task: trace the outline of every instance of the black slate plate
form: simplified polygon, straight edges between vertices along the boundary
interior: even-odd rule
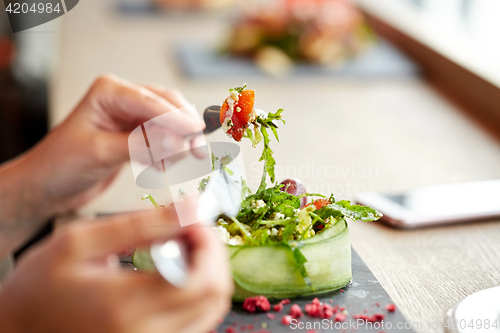
[[[266,332],[278,333],[287,332],[308,332],[311,328],[316,332],[354,332],[358,333],[371,332],[414,332],[399,310],[388,312],[384,306],[394,303],[356,252],[352,250],[352,259],[353,281],[350,286],[343,288],[343,292],[338,291],[318,296],[320,300],[333,306],[338,305],[345,308],[348,314],[342,328],[339,323],[329,324],[333,317],[326,320],[328,326],[324,327],[323,319],[314,318],[304,315],[300,320],[301,324],[318,325],[302,329],[298,327],[281,325],[281,318],[288,313],[292,304],[298,304],[304,312],[304,306],[309,303],[314,297],[292,299],[290,304],[285,306],[281,312],[275,312],[252,314],[245,312],[242,308],[242,303],[234,303],[231,312],[216,331],[220,333],[225,333],[228,327],[233,327],[235,333]],[[353,318],[353,314],[363,314],[372,315],[376,313],[385,314],[385,319],[377,324],[362,324]],[[267,314],[275,314],[275,319],[271,320]],[[253,331],[248,329],[248,325],[254,325]],[[271,302],[272,305],[278,302]]]
[[[215,332],[222,333],[230,332],[239,333],[260,333],[307,332],[312,329],[314,333],[327,332],[357,333],[374,332],[414,332],[411,328],[411,323],[407,322],[398,309],[394,312],[387,311],[385,307],[393,302],[389,296],[356,252],[352,249],[352,262],[353,280],[351,285],[341,290],[318,296],[321,301],[334,306],[344,307],[347,312],[347,317],[344,322],[330,323],[334,318],[326,319],[326,325],[324,319],[312,318],[305,314],[300,320],[304,328],[302,329],[298,326],[286,326],[281,323],[282,316],[288,314],[292,304],[298,304],[303,311],[306,304],[310,303],[314,297],[305,297],[292,299],[290,305],[285,305],[282,311],[278,312],[271,311],[267,313],[248,313],[242,309],[242,303],[233,303],[232,310]],[[373,323],[359,322],[353,318],[353,314],[361,314],[372,315],[378,313],[385,315],[383,322]],[[133,267],[128,256],[120,258],[124,267]],[[275,315],[274,319],[269,319],[268,314]],[[249,329],[249,325],[253,325],[253,329]],[[272,306],[278,302],[272,302]]]

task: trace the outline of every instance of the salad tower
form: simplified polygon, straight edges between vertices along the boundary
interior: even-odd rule
[[[270,147],[270,130],[278,141],[278,122],[285,123],[282,117],[282,108],[274,113],[268,113],[254,108],[255,92],[244,87],[230,89],[230,95],[221,106],[220,119],[224,131],[238,142],[247,137],[254,147],[263,142],[263,152],[259,161],[264,161],[264,170],[259,187],[253,195],[245,186],[240,212],[234,217],[220,216],[214,228],[228,246],[233,277],[236,287],[233,299],[239,302],[250,296],[263,295],[269,298],[283,298],[324,293],[339,289],[349,284],[352,278],[351,265],[351,245],[347,219],[367,221],[374,221],[382,216],[378,211],[366,206],[352,205],[349,201],[336,199],[333,194],[325,195],[306,192],[305,187],[297,180],[286,180],[279,184],[275,183],[273,152]],[[134,255],[134,264],[140,268],[151,267],[150,263],[144,263],[144,252],[137,251]],[[267,188],[267,176],[273,185]],[[206,180],[200,187],[201,192],[206,184]],[[308,204],[308,197],[313,199]]]

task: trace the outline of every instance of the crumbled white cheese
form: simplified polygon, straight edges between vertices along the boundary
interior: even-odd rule
[[[225,131],[223,132],[228,132],[233,126],[233,124],[231,118],[232,117],[226,117],[223,123],[222,124],[222,129]]]
[[[254,209],[258,209],[266,206],[266,203],[262,200],[258,199],[260,200],[252,200],[251,203],[251,208]]]
[[[231,245],[235,246],[238,245],[244,245],[244,241],[242,237],[238,235],[235,236],[230,238],[228,244]]]
[[[239,93],[235,90],[234,90],[230,92],[230,98],[235,102],[239,101]]]
[[[218,237],[226,244],[228,244],[230,240],[230,235],[228,231],[222,226],[216,226],[218,227],[213,227],[213,229]],[[221,220],[220,218],[219,221]],[[223,219],[222,222],[224,221]]]
[[[255,112],[256,116],[260,116],[265,119],[269,113],[270,112],[265,111],[261,109],[254,109],[254,114]]]
[[[226,113],[224,120],[222,124],[222,127],[224,131],[225,132],[229,131],[233,125],[232,121],[231,121],[234,111],[234,105],[237,100],[238,102],[238,94],[236,91],[236,98],[234,95],[235,91],[233,91],[230,96],[226,99],[226,101],[228,105],[228,110]]]
[[[285,215],[281,213],[277,212],[273,213],[270,217],[271,220],[277,220],[284,219],[285,217]]]
[[[272,228],[270,232],[271,236],[277,236],[278,234],[278,230],[276,228]]]

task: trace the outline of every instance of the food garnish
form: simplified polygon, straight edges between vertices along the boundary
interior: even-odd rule
[[[261,295],[261,296],[250,297],[246,299],[245,300],[243,304],[243,309],[244,309],[249,312],[253,313],[257,311],[261,311],[266,312],[270,310],[271,306],[269,301],[266,297]]]
[[[396,310],[396,306],[392,303],[390,305],[389,303],[386,307],[386,310],[390,312],[394,312]]]
[[[303,316],[303,314],[302,310],[298,304],[293,304],[291,307],[289,314],[293,319],[295,319],[299,318]]]

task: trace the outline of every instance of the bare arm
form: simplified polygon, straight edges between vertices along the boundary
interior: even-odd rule
[[[46,200],[44,200],[43,191],[35,186],[34,182],[29,172],[29,166],[26,160],[28,156],[24,155],[0,167],[0,257],[2,257],[12,250],[20,246],[43,222],[56,213],[56,207],[48,205]]]
[[[79,207],[93,198],[108,186],[125,162],[129,160],[128,145],[128,137],[130,132],[142,123],[166,112],[174,112],[176,115],[168,126],[166,135],[172,138],[170,148],[175,151],[197,146],[198,142],[194,139],[189,143],[184,141],[184,135],[196,132],[199,127],[199,119],[190,111],[178,109],[190,105],[180,92],[156,87],[146,87],[133,84],[112,76],[104,76],[97,79],[71,115],[34,148],[22,156],[0,168],[0,257],[20,245],[39,228],[42,223],[55,214],[71,211]]]

